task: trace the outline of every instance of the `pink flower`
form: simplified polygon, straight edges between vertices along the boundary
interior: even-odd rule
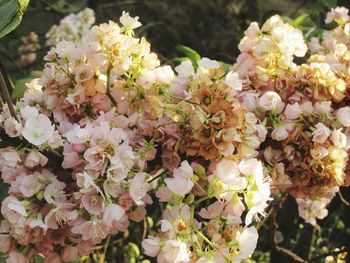
[[[25,256],[20,253],[15,251],[11,251],[9,254],[9,256],[6,260],[6,263],[29,263],[29,261]]]
[[[347,8],[343,7],[335,7],[337,8],[332,8],[330,12],[328,12],[326,16],[325,23],[331,23],[332,21],[336,21],[336,22],[340,21],[343,23],[344,23],[349,20],[349,16],[348,14],[349,10]]]
[[[3,169],[4,166],[15,168],[20,161],[21,161],[20,157],[17,152],[15,148],[11,147],[7,147],[7,148],[0,149],[0,169]]]
[[[129,219],[134,221],[137,222],[141,222],[145,217],[147,212],[144,206],[137,206],[135,209],[131,210],[128,214]]]
[[[314,142],[321,143],[321,144],[325,142],[330,135],[330,131],[328,127],[326,127],[322,122],[321,124],[320,122],[315,125],[316,129],[313,133],[313,137],[312,139]]]
[[[48,204],[56,204],[62,202],[63,202],[66,200],[66,196],[64,190],[66,186],[66,184],[57,180],[54,180],[53,182],[47,185],[44,191],[44,197]]]
[[[34,195],[38,192],[39,192],[43,185],[38,181],[40,174],[36,172],[34,174],[30,175],[24,176],[20,182],[19,189],[22,194],[26,197],[30,197]]]
[[[208,208],[202,208],[199,213],[200,216],[205,219],[211,219],[221,215],[222,212],[224,208],[225,204],[224,202],[220,201],[216,201],[216,202],[208,206]]]
[[[3,253],[8,253],[12,245],[12,242],[9,236],[10,235],[0,234],[0,252]]]
[[[39,152],[34,150],[27,155],[27,156],[25,160],[24,166],[32,168],[38,165],[42,166],[42,167],[46,165],[48,160],[48,158]]]
[[[145,173],[138,173],[128,182],[130,183],[130,187],[129,189],[131,198],[132,198],[137,205],[143,205],[144,203],[142,200],[146,195],[148,191],[150,188],[149,184],[146,182],[146,178],[147,174]]]
[[[156,257],[160,249],[160,241],[158,237],[148,236],[148,238],[142,241],[142,246],[144,250],[144,254],[149,256],[151,257]]]
[[[98,193],[96,189],[92,189],[92,190],[84,194],[81,200],[82,206],[91,214],[96,215],[100,215],[104,210],[104,200],[103,195],[102,197],[100,193]]]
[[[79,256],[79,252],[77,247],[68,245],[63,250],[62,257],[61,255],[62,261],[67,262],[73,261]]]
[[[111,227],[113,227],[113,224],[118,222],[123,216],[125,214],[125,210],[120,206],[116,204],[109,204],[105,209],[103,215],[103,220]]]
[[[89,148],[85,151],[84,155],[84,159],[90,164],[91,168],[95,169],[96,170],[101,170],[104,165],[104,162],[105,156],[98,153],[103,152],[103,148],[102,148],[98,146],[94,146],[94,147]]]
[[[110,110],[109,98],[108,97],[106,94],[98,93],[94,96],[93,97],[92,101],[93,109],[93,113],[95,113],[95,114],[101,111],[106,112]]]
[[[8,118],[7,118],[4,123],[4,127],[5,131],[8,136],[13,138],[16,137],[20,136],[22,131],[22,125],[16,120],[12,117]]]
[[[96,220],[89,221],[85,221],[84,223],[76,225],[72,228],[72,232],[76,234],[81,234],[84,241],[90,240],[94,243],[96,244],[100,242],[105,238],[107,237],[110,228],[107,223],[102,220],[100,220],[96,219]]]
[[[181,163],[180,167],[174,170],[173,173],[174,177],[172,178],[167,178],[164,180],[166,184],[170,191],[179,196],[183,196],[190,192],[195,184],[192,181],[193,174],[193,170],[187,160]]]
[[[59,225],[61,227],[66,224],[73,221],[78,218],[78,212],[73,208],[75,208],[75,204],[69,203],[61,203],[63,204],[59,204],[56,208],[51,209],[50,211],[45,218],[45,223],[48,227],[49,228],[54,229],[58,229]]]

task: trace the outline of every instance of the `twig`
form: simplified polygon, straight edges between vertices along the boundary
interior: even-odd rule
[[[162,170],[164,171],[159,170],[162,171],[157,175],[156,175],[146,183],[151,183],[162,176],[166,174],[167,174],[167,170]]]
[[[117,106],[117,104],[112,94],[111,95],[110,84],[110,76],[111,70],[112,68],[110,64],[109,63],[107,70],[107,95],[111,101],[114,105],[115,106]]]
[[[280,197],[279,195],[279,198],[276,198],[274,203],[276,204],[272,205],[270,209],[264,218],[258,223],[256,227],[257,231],[259,231],[259,230],[266,222],[274,212],[276,210],[280,208],[280,207],[284,202],[288,196],[287,194],[282,193]]]
[[[308,262],[293,252],[283,247],[280,247],[278,244],[275,233],[278,228],[278,226],[276,220],[278,209],[281,205],[282,204],[281,199],[275,207],[277,208],[273,210],[271,217],[271,243],[275,251],[288,257],[292,259],[294,263],[295,262],[302,263],[306,263]]]
[[[10,112],[13,118],[17,120],[18,122],[18,120],[14,106],[12,103],[11,99],[6,83],[4,79],[3,73],[0,70],[0,87],[2,94],[3,98],[6,102],[8,106]]]

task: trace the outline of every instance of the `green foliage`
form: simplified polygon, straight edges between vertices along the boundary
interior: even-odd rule
[[[23,95],[25,91],[27,88],[25,84],[31,81],[35,77],[27,77],[29,78],[20,79],[15,82],[15,85],[11,95],[11,99],[15,101],[16,100],[17,100],[24,96]]]
[[[189,59],[196,68],[198,66],[197,63],[201,58],[201,56],[194,50],[193,49],[183,45],[177,45],[175,48],[180,54],[185,56],[185,58]]]
[[[29,2],[29,0],[0,0],[0,38],[6,35],[12,31],[18,26],[22,19],[23,13],[25,10]]]
[[[52,1],[47,1],[48,7],[60,13],[64,13],[67,14],[77,12],[86,7],[88,0],[73,0],[75,1],[67,0],[50,0]]]

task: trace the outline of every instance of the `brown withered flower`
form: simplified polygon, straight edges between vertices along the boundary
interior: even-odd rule
[[[194,106],[189,114],[189,124],[182,129],[183,135],[183,141],[180,147],[180,150],[190,156],[199,155],[207,159],[214,159],[219,157],[223,151],[234,148],[233,140],[236,136],[243,132],[245,128],[245,112],[237,99],[230,97],[227,93],[227,85],[220,83],[199,86],[192,94],[192,99]]]

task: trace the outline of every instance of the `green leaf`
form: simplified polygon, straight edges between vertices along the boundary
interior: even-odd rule
[[[25,84],[29,82],[35,78],[33,77],[29,77],[27,78],[21,79],[16,81],[15,84],[15,86],[11,95],[11,99],[14,100],[18,100],[23,97],[24,93],[25,92],[27,88]]]
[[[292,25],[295,27],[300,27],[309,16],[309,15],[305,13],[300,15],[293,21]]]
[[[171,60],[171,64],[172,62],[175,66],[179,65],[184,61],[191,61],[186,57],[177,57],[172,59]]]
[[[187,58],[191,60],[192,64],[195,66],[197,66],[197,60],[198,62],[201,58],[201,56],[194,50],[186,46],[182,45],[177,45],[175,48],[179,53],[183,55]]]
[[[25,10],[29,2],[29,0],[0,0],[0,38],[6,35],[12,31],[18,26],[22,19],[23,13]]]

